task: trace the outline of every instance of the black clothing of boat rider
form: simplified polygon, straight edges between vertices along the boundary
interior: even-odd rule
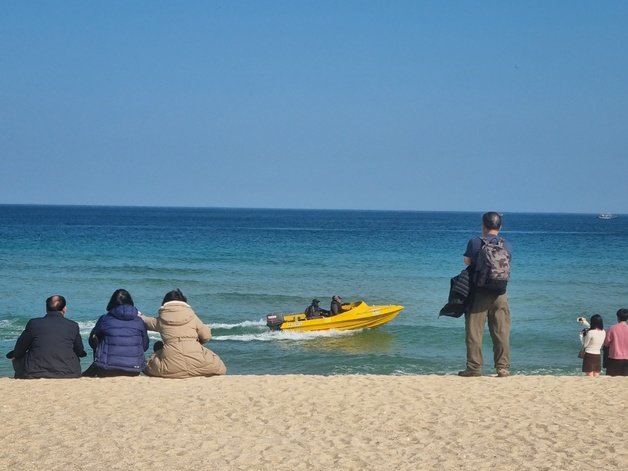
[[[313,299],[311,305],[306,308],[305,311],[306,319],[320,318],[329,316],[329,312],[324,310],[320,308],[320,301],[317,299]]]
[[[342,299],[339,295],[334,295],[332,298],[330,309],[330,313],[328,313],[332,316],[339,314],[342,310]]]

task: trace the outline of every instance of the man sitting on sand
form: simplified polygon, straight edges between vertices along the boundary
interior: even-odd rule
[[[81,370],[79,358],[86,356],[77,323],[65,318],[67,309],[65,297],[58,295],[53,295],[46,300],[46,313],[44,317],[29,320],[25,329],[16,342],[14,350],[7,354],[7,358],[12,360],[16,378],[72,378],[81,376]]]

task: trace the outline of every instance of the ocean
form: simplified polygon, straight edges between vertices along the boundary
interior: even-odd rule
[[[199,316],[212,328],[213,340],[207,345],[223,358],[230,374],[454,374],[465,366],[464,319],[437,316],[447,299],[450,278],[460,272],[467,240],[480,232],[480,212],[422,212],[48,206],[1,205],[0,210],[0,376],[12,376],[10,361],[4,358],[30,318],[45,315],[44,298],[59,292],[68,300],[68,318],[78,321],[87,348],[87,336],[116,288],[129,289],[140,312],[154,316],[166,291],[180,287]],[[604,221],[591,214],[536,214],[504,213],[503,236],[513,244],[512,278],[510,284],[512,372],[516,374],[580,375],[577,315],[602,314],[606,326],[614,325],[616,309],[628,306],[628,215]],[[265,323],[266,313],[300,312],[316,297],[325,308],[335,293],[346,301],[363,300],[370,304],[402,304],[406,308],[389,324],[371,331],[304,333],[270,332]],[[493,371],[490,337],[486,331],[484,347],[485,372]],[[91,351],[82,366],[90,364]]]

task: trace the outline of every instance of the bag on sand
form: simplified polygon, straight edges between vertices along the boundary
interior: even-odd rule
[[[498,237],[491,239],[484,237],[482,239],[482,246],[477,257],[474,283],[476,287],[496,291],[505,292],[510,275],[510,256],[505,246],[503,239]]]

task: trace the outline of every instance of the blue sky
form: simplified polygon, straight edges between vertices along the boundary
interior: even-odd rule
[[[435,2],[291,1],[175,2],[143,1],[73,2],[1,2],[0,29],[0,203],[20,203],[433,210],[611,212],[628,213],[628,2],[532,1]]]

